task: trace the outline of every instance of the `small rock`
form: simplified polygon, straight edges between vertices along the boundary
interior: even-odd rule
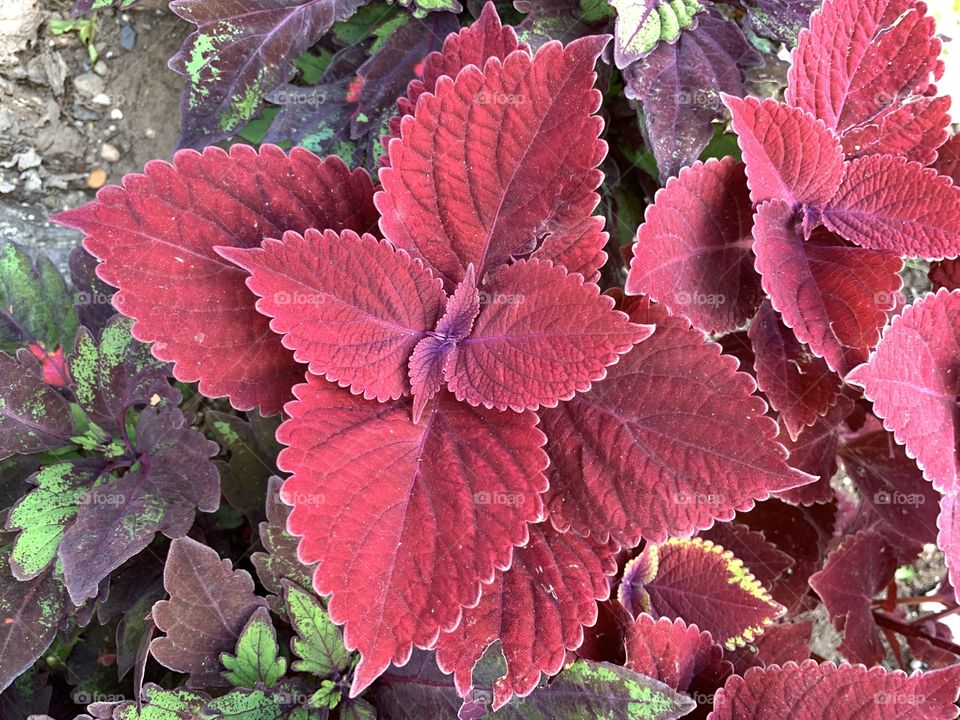
[[[102,78],[95,74],[90,72],[79,75],[73,79],[74,89],[84,102],[95,101],[95,98],[103,94],[105,86]]]
[[[108,70],[107,64],[102,60],[98,60],[93,66],[93,72],[102,77],[106,75]]]
[[[111,104],[111,100],[110,96],[104,93],[100,93],[92,97],[91,102],[96,105],[107,106]]]
[[[146,138],[151,139],[155,138],[157,134],[156,130],[149,127],[145,129],[144,134]]]
[[[94,189],[100,189],[106,182],[107,178],[107,174],[105,170],[98,168],[91,171],[86,180],[87,187]]]
[[[0,194],[7,194],[11,192],[16,189],[16,186],[5,180],[0,180]]]
[[[113,108],[110,112],[109,117],[113,120],[118,120],[123,119],[123,112],[118,108]]]
[[[61,53],[56,51],[44,53],[40,56],[47,79],[55,95],[59,97],[63,94],[65,81],[68,74],[68,66]]]
[[[72,114],[74,118],[80,121],[100,121],[102,116],[97,112],[88,109],[78,103],[72,107]]]
[[[120,160],[121,154],[118,148],[109,143],[105,143],[101,146],[100,153],[100,157],[104,160],[110,163],[115,163]]]
[[[131,25],[123,25],[120,32],[119,41],[122,48],[128,51],[132,51],[136,45],[137,38],[137,34]]]
[[[42,189],[42,180],[36,170],[29,170],[21,175],[24,182],[24,190],[27,192],[36,192]]]
[[[31,148],[25,151],[14,155],[14,160],[16,160],[16,166],[19,171],[23,171],[38,167],[42,164],[42,159],[35,149]]]

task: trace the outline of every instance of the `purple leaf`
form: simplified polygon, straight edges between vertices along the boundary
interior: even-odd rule
[[[74,422],[66,402],[56,391],[4,353],[0,351],[0,459],[13,455],[38,452],[67,445],[74,432]]]

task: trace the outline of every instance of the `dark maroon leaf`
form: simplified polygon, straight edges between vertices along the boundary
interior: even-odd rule
[[[280,495],[282,480],[275,476],[269,479],[266,505],[267,521],[260,523],[259,530],[260,538],[265,551],[253,553],[251,559],[261,583],[272,593],[279,596],[283,594],[283,580],[290,580],[300,587],[311,588],[312,577],[315,566],[302,564],[297,555],[298,539],[286,532],[286,524],[291,508],[282,502]]]
[[[802,662],[810,658],[811,651],[810,646],[814,624],[812,620],[803,620],[793,623],[775,624],[767,628],[762,636],[756,640],[754,644],[725,653],[724,657],[733,664],[736,673],[742,675],[748,668],[756,666],[783,665],[788,662]]]
[[[769,588],[796,564],[791,557],[766,540],[763,533],[752,530],[746,526],[736,522],[716,523],[711,529],[700,533],[700,537],[709,540],[730,552],[743,563],[764,587]]]
[[[69,257],[69,266],[70,276],[74,289],[74,305],[81,325],[97,335],[115,313],[112,303],[114,289],[101,280],[96,274],[97,261],[95,257],[85,250],[81,244],[71,250]]]
[[[897,566],[897,561],[892,548],[881,535],[870,530],[845,539],[828,557],[823,569],[809,578],[810,585],[821,598],[835,626],[843,632],[843,640],[838,649],[848,660],[869,665],[879,664],[885,653],[872,611],[873,599],[892,578]]]
[[[229,137],[254,116],[266,94],[292,77],[293,69],[292,61],[311,47],[327,32],[334,21],[347,20],[364,0],[178,0],[171,5],[173,12],[198,27],[169,63],[171,68],[187,78],[183,91],[180,147],[199,148]]]
[[[740,97],[745,93],[745,70],[760,64],[760,56],[749,44],[738,26],[719,15],[715,10],[700,12],[696,31],[684,31],[676,43],[660,43],[650,55],[632,64],[623,71],[627,97],[641,101],[651,148],[663,179],[676,175],[680,169],[696,160],[713,136],[712,122],[722,116],[721,92]]]
[[[755,32],[760,35],[784,42],[789,45],[795,44],[800,31],[807,27],[810,16],[820,5],[819,0],[739,0],[747,11],[747,16]]]
[[[955,290],[960,289],[960,259],[952,259],[932,263],[929,272],[929,277],[934,291],[944,288],[951,290]]]
[[[172,542],[164,571],[164,586],[171,598],[156,603],[152,613],[158,629],[166,635],[151,641],[150,652],[161,664],[173,670],[191,674],[187,684],[192,687],[223,685],[219,664],[219,653],[234,650],[241,630],[256,608],[264,604],[263,600],[254,595],[252,578],[246,571],[233,569],[229,560],[221,560],[214,550],[186,536]]]
[[[688,625],[681,619],[672,620],[665,618],[656,619],[644,613],[635,620],[630,629],[626,641],[627,667],[643,675],[660,681],[672,688],[681,692],[705,690],[709,692],[720,686],[731,671],[730,665],[723,660],[723,649],[714,643],[710,633],[701,631],[694,625]]]
[[[38,452],[63,446],[69,443],[74,431],[74,423],[66,401],[57,392],[4,353],[0,351],[0,459],[19,454]]]

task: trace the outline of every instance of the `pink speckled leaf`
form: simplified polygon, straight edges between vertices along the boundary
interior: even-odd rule
[[[565,47],[549,42],[533,58],[523,50],[513,51],[504,61],[492,57],[481,70],[469,65],[454,80],[442,75],[436,82],[435,94],[423,94],[417,104],[415,115],[401,120],[401,140],[390,142],[390,167],[381,171],[382,190],[374,199],[382,214],[381,229],[394,245],[420,258],[444,280],[449,292],[462,278],[468,264],[474,263],[479,280],[512,257],[533,253],[549,235],[551,245],[566,247],[565,252],[544,257],[563,263],[568,269],[592,276],[604,261],[602,219],[591,216],[599,198],[595,191],[603,175],[596,169],[606,152],[606,144],[598,139],[603,123],[595,114],[602,97],[594,87],[594,64],[608,38],[593,36],[573,41]]]
[[[527,523],[542,519],[541,491],[545,490],[543,440],[534,413],[501,412],[472,408],[443,391],[428,407],[420,424],[412,424],[410,398],[382,404],[367,401],[313,375],[295,389],[298,400],[285,406],[290,418],[278,430],[278,440],[288,446],[279,456],[278,467],[293,474],[280,491],[284,501],[293,506],[287,525],[290,533],[302,536],[298,553],[304,563],[320,563],[314,575],[314,587],[321,595],[332,595],[328,607],[332,621],[345,625],[345,644],[363,655],[353,680],[353,696],[369,685],[392,662],[401,666],[409,657],[413,646],[430,647],[441,631],[453,629],[460,620],[462,607],[476,603],[483,583],[492,582],[496,569],[509,568],[513,547],[527,542]]]
[[[323,161],[307,151],[295,148],[289,156],[274,146],[263,146],[258,152],[249,147],[234,144],[229,153],[211,146],[202,153],[179,151],[172,165],[157,160],[148,164],[143,175],[127,175],[123,187],[110,186],[100,191],[95,202],[56,215],[56,221],[87,233],[83,246],[101,260],[97,275],[119,289],[112,302],[120,312],[137,320],[132,332],[138,340],[153,343],[152,351],[158,359],[174,362],[174,375],[183,382],[199,381],[200,391],[209,397],[227,396],[236,409],[260,408],[266,414],[276,413],[290,396],[290,387],[301,379],[304,372],[269,327],[268,320],[254,309],[255,296],[245,286],[246,273],[214,252],[216,246],[257,247],[265,237],[279,237],[287,230],[302,232],[312,227],[364,231],[376,226],[376,211],[372,203],[373,185],[364,170],[352,172],[335,156]]]
[[[637,558],[629,563],[625,569],[618,593],[619,600],[636,616],[645,611],[654,617],[680,618],[711,634],[715,641],[730,650],[748,643],[761,634],[766,626],[785,612],[785,608],[772,600],[766,590],[733,554],[707,540],[694,538],[689,540],[670,540],[662,545],[648,544]]]
[[[843,632],[843,640],[838,649],[846,659],[868,665],[879,664],[886,655],[872,611],[873,599],[892,578],[898,564],[892,548],[880,534],[873,531],[864,531],[845,539],[828,557],[823,569],[809,578],[810,585],[821,598],[835,627]]]
[[[743,676],[732,675],[717,695],[709,720],[854,720],[953,720],[958,714],[954,703],[960,693],[960,665],[925,673],[918,672],[909,677],[901,671],[889,671],[881,667],[867,668],[861,665],[837,665],[810,660],[798,665],[792,662],[783,665],[749,669]]]
[[[960,392],[960,292],[942,290],[923,298],[905,310],[886,331],[880,345],[867,363],[858,367],[847,376],[847,381],[863,387],[865,396],[873,402],[876,415],[884,420],[884,425],[924,471],[924,476],[941,492],[952,494],[958,491],[958,433],[960,429],[957,400]]]
[[[815,355],[823,358],[831,369],[843,374],[867,359],[870,350],[879,342],[881,329],[887,321],[887,311],[894,306],[896,292],[901,286],[900,271],[903,262],[895,253],[867,250],[851,246],[819,228],[809,240],[804,240],[794,212],[783,202],[771,201],[758,208],[754,230],[756,265],[773,306],[799,341],[805,343]]]
[[[665,305],[672,313],[685,316],[695,326],[707,332],[725,333],[742,326],[755,311],[763,295],[759,277],[753,267],[751,230],[753,210],[743,165],[728,156],[722,160],[712,160],[685,168],[657,194],[655,203],[649,207],[638,233],[626,286],[626,293],[637,295],[644,294]]]
[[[597,600],[606,600],[610,593],[608,577],[616,572],[615,544],[600,545],[571,533],[559,533],[548,523],[530,525],[530,542],[514,551],[513,565],[507,572],[499,573],[492,584],[484,586],[479,605],[465,611],[461,624],[452,632],[441,635],[437,647],[437,662],[441,669],[454,672],[458,691],[465,697],[471,688],[473,668],[489,646],[498,639],[508,668],[506,676],[494,682],[493,710],[502,707],[513,695],[526,696],[536,688],[542,674],[553,675],[563,667],[567,650],[577,650],[584,638],[583,627],[597,621]]]
[[[631,323],[625,314],[614,309],[614,299],[600,294],[596,285],[584,283],[582,277],[546,262],[529,260],[501,268],[485,285],[481,298],[482,306],[470,335],[451,349],[444,373],[450,389],[459,400],[491,408],[536,409],[541,405],[552,406],[590,388],[592,382],[603,379],[608,369],[637,343],[651,336],[652,326]]]
[[[388,242],[347,230],[339,233],[310,229],[303,235],[288,231],[281,240],[267,239],[259,249],[217,248],[220,255],[251,273],[246,285],[260,298],[255,305],[259,312],[271,318],[270,329],[283,336],[283,346],[294,351],[295,360],[309,365],[310,371],[368,398],[383,401],[397,398],[408,391],[407,362],[415,346],[434,327],[447,301],[439,280],[405,252],[395,250]]]
[[[623,545],[636,545],[641,537],[658,543],[669,537],[688,536],[711,525],[715,519],[729,520],[737,509],[747,509],[773,492],[813,481],[811,477],[787,467],[785,451],[775,439],[777,431],[774,421],[766,416],[767,404],[753,393],[756,387],[752,377],[736,371],[736,360],[720,354],[720,346],[706,341],[702,333],[645,299],[631,298],[622,306],[634,322],[656,324],[655,335],[632,350],[590,392],[540,413],[548,440],[550,490],[548,504],[554,526],[603,539],[611,536]]]
[[[820,205],[830,200],[837,191],[844,173],[843,155],[839,140],[821,121],[799,109],[769,100],[760,101],[751,97],[741,99],[724,95],[724,101],[732,113],[733,123],[743,155],[752,198],[756,205],[772,199],[786,201],[792,206],[803,204]]]
[[[836,403],[842,390],[842,381],[821,358],[814,355],[800,343],[768,301],[763,303],[748,331],[755,357],[754,364],[758,385],[780,416],[780,420],[792,440],[796,440],[803,428],[812,425]]]
[[[954,258],[960,255],[960,187],[954,186],[949,179],[906,159],[873,155],[849,161],[841,187],[823,211],[823,220],[827,227],[848,240],[866,248],[891,251],[902,255],[932,259]]]

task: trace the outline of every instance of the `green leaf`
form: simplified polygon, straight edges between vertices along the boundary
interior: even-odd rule
[[[332,680],[322,680],[320,689],[315,692],[309,699],[308,704],[314,708],[326,708],[333,709],[341,700],[342,694],[336,682]]]
[[[224,677],[236,687],[254,688],[260,682],[269,689],[286,673],[286,660],[279,656],[279,649],[274,628],[268,610],[264,607],[259,607],[254,613],[242,631],[237,643],[235,655],[225,653],[221,654],[221,661],[225,668]]]
[[[41,253],[33,263],[30,256],[16,244],[7,242],[0,246],[0,348],[12,355],[19,348],[35,342],[41,343],[51,351],[62,346],[71,345],[78,328],[78,321],[72,298],[64,279],[49,259]]]
[[[79,511],[84,499],[100,474],[103,464],[94,462],[60,463],[43,468],[30,479],[37,487],[22,498],[10,513],[5,527],[9,530],[19,532],[11,553],[11,565],[18,580],[29,580],[40,574],[54,559],[67,526]]]
[[[377,716],[377,711],[370,703],[360,698],[348,700],[344,707],[341,708],[340,715],[341,720],[376,720]]]
[[[319,82],[334,56],[331,52],[322,48],[318,48],[317,52],[308,52],[302,55],[293,61],[295,66],[299,72],[299,78],[305,85],[315,85]]]
[[[372,35],[381,27],[395,22],[397,18],[409,18],[397,6],[377,3],[359,7],[355,14],[345,21],[334,23],[331,29],[331,33],[336,40],[344,45],[354,45],[361,42]],[[315,84],[308,81],[307,84]]]
[[[292,670],[307,672],[325,678],[344,670],[351,664],[352,656],[343,644],[340,630],[332,623],[318,598],[286,580],[286,605],[290,622],[298,635],[291,640],[291,648],[295,655],[301,659],[292,664]]]
[[[140,709],[132,700],[121,703],[114,709],[113,717],[117,720],[213,720],[216,716],[204,710],[208,699],[205,695],[184,689],[166,690],[152,684],[146,684],[142,691],[143,703]]]
[[[290,694],[265,690],[238,689],[211,701],[207,704],[206,709],[215,713],[218,720],[277,720],[288,717],[286,706],[291,702]]]

